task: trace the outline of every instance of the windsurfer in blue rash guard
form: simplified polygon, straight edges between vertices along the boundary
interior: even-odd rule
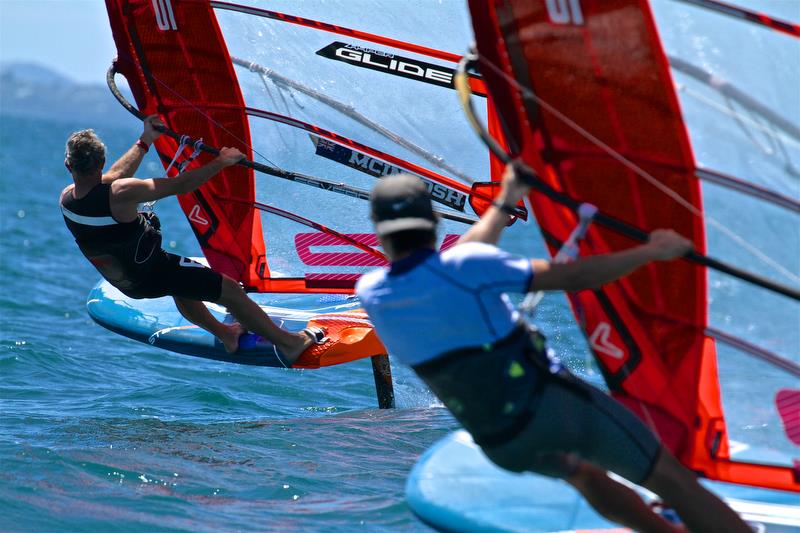
[[[160,225],[154,215],[138,212],[138,204],[193,191],[225,168],[238,163],[245,156],[236,148],[223,148],[217,158],[202,167],[185,172],[173,178],[139,179],[133,177],[151,143],[161,135],[156,128],[163,125],[155,115],[144,120],[144,130],[139,140],[103,174],[106,147],[91,129],[73,133],[67,141],[65,164],[75,182],[61,191],[60,202],[65,223],[74,236],[80,249],[106,280],[131,298],[155,298],[171,295],[179,311],[186,319],[216,336],[230,353],[237,351],[239,338],[248,329],[271,341],[281,354],[284,365],[291,365],[307,347],[323,338],[324,332],[318,328],[309,328],[299,333],[288,332],[276,325],[233,279],[189,259],[165,252],[161,247]],[[203,301],[215,302],[225,306],[240,324],[224,325],[210,313]]]
[[[595,288],[624,276],[649,262],[676,259],[692,249],[691,242],[669,230],[655,230],[646,244],[619,252],[583,258],[572,263],[560,264],[510,255],[495,247],[512,209],[530,189],[508,166],[498,199],[452,249],[439,253],[435,250],[437,221],[424,182],[410,175],[387,176],[376,185],[371,196],[372,216],[378,237],[392,265],[365,275],[357,282],[356,292],[389,353],[411,366],[497,465],[512,471],[531,471],[568,481],[603,516],[640,532],[685,532],[684,526],[671,524],[650,509],[633,490],[607,476],[609,470],[658,494],[666,504],[675,509],[691,532],[749,532],[749,528],[728,506],[698,483],[696,476],[680,464],[633,413],[606,394],[575,377],[547,354],[543,335],[521,322],[505,293],[550,290],[574,291]]]

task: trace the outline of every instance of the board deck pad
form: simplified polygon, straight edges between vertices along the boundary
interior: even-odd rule
[[[88,312],[95,322],[114,332],[138,341],[179,353],[216,360],[251,365],[281,367],[285,366],[278,357],[272,344],[259,336],[250,335],[236,353],[229,354],[214,336],[189,322],[181,316],[171,297],[152,299],[131,299],[102,279],[91,291],[87,300]],[[386,353],[356,298],[347,295],[323,294],[250,294],[277,324],[290,331],[298,332],[307,327],[320,327],[326,330],[327,342],[309,347],[296,361],[292,368],[316,368],[338,364]],[[228,323],[235,321],[222,306],[207,304],[212,314],[221,321]]]
[[[411,510],[424,522],[440,531],[499,532],[623,532],[630,531],[602,518],[573,488],[563,481],[527,473],[515,474],[501,469],[490,462],[464,430],[450,434],[426,451],[412,469],[406,484],[406,499]],[[800,533],[800,495],[789,492],[754,488],[702,480],[704,484],[723,498],[761,533]],[[643,499],[652,500],[652,495],[642,490]]]

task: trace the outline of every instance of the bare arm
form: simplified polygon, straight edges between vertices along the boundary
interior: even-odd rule
[[[141,163],[146,152],[137,145],[133,145],[130,149],[113,164],[107,172],[102,175],[102,183],[109,183],[122,178],[131,178]]]
[[[574,291],[596,288],[625,276],[651,261],[675,259],[689,252],[693,247],[692,243],[671,230],[657,230],[652,233],[648,243],[622,251],[583,258],[571,263],[557,264],[539,260],[532,260],[534,275],[531,290],[557,290]]]
[[[469,242],[479,242],[491,244],[496,244],[509,219],[509,215],[493,204],[498,204],[513,209],[530,189],[517,176],[513,165],[508,164],[504,173],[501,191],[496,200],[481,217],[479,221],[472,225],[469,230],[460,237],[457,244]]]
[[[223,169],[236,163],[244,157],[239,150],[232,148],[223,148],[217,158],[202,167],[189,171],[172,178],[159,178],[147,179],[125,178],[117,180],[112,184],[111,194],[115,204],[137,204],[157,200],[169,196],[188,193],[198,188]]]
[[[147,151],[141,147],[137,143],[132,146],[123,156],[118,159],[102,177],[102,183],[109,183],[122,178],[131,178],[139,167]],[[161,134],[156,128],[165,126],[156,115],[150,115],[144,121],[144,130],[139,140],[149,147]]]

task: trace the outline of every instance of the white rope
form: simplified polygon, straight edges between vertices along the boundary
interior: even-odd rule
[[[312,98],[353,119],[366,127],[408,150],[413,152],[437,167],[469,183],[476,181],[473,177],[447,163],[443,157],[432,153],[394,132],[377,123],[359,111],[352,105],[342,102],[313,89],[303,84],[284,76],[267,67],[262,66],[257,63],[231,56],[231,60],[237,65],[244,67],[262,77],[266,76],[277,85],[287,87],[303,93]]]
[[[585,237],[595,215],[598,211],[597,207],[591,204],[583,203],[578,208],[579,221],[567,239],[563,243],[553,259],[553,263],[562,264],[573,262],[577,260],[580,254],[579,244]],[[544,291],[538,291],[534,292],[528,292],[523,300],[518,307],[519,312],[524,314],[532,320],[538,305],[544,296]]]
[[[179,145],[163,176],[165,178],[169,177],[169,173],[170,171],[181,154],[184,148],[188,143],[189,136],[183,134],[180,139]],[[143,203],[142,206],[142,210],[153,211],[156,204],[157,200],[152,201]]]
[[[534,101],[604,151],[614,159],[664,193],[695,216],[705,220],[741,247],[782,275],[796,283],[800,283],[800,277],[784,267],[747,241],[711,216],[705,217],[700,210],[652,175],[632,162],[554,107],[539,97],[489,61],[482,60],[482,64],[486,65],[520,91],[524,97]]]
[[[800,142],[789,136],[778,131],[755,119],[742,114],[738,112],[729,105],[723,105],[684,84],[677,84],[678,90],[699,101],[722,114],[727,115],[741,124],[746,124],[752,128],[758,130],[766,136],[769,136],[785,144],[791,144],[796,148],[800,148]],[[730,101],[727,97],[725,101]]]
[[[249,144],[244,140],[200,108],[157,77],[151,74],[152,78],[164,88],[179,99],[188,106],[208,120],[212,124],[229,135],[240,143],[250,149],[253,153],[257,155],[274,167],[279,168],[276,164]]]
[[[177,160],[183,152],[184,148],[189,145],[190,136],[186,135],[182,135],[177,149],[174,156],[166,169],[163,177],[168,179],[170,170],[174,167],[178,170],[177,175],[183,173],[190,163],[194,161],[199,156],[202,151],[203,142],[202,138],[196,141],[193,146],[194,150],[190,156],[181,162],[176,164]],[[153,211],[153,210],[158,200],[142,203],[142,209],[148,211]]]
[[[724,106],[710,98],[683,85],[677,85],[678,90],[688,95],[712,109],[728,116],[737,123],[745,136],[765,154],[777,158],[780,152],[786,172],[795,177],[800,177],[800,172],[794,164],[786,145],[792,145],[795,149],[800,147],[800,143],[794,138],[780,132],[775,124],[760,116],[754,110],[750,110],[752,118],[737,111],[734,107],[734,99],[722,92],[727,104]],[[748,130],[747,126],[762,133],[774,148],[762,145]],[[764,124],[762,120],[767,120]]]

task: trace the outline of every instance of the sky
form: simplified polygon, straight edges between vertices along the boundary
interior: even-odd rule
[[[105,74],[116,53],[103,0],[0,0],[0,62],[34,62],[48,67],[78,82],[87,83],[105,84]]]
[[[0,0],[0,62],[34,62],[48,67],[78,82],[104,84],[106,72],[116,52],[110,30],[103,0]],[[738,0],[731,3],[758,9],[795,21],[800,17],[800,0]]]

